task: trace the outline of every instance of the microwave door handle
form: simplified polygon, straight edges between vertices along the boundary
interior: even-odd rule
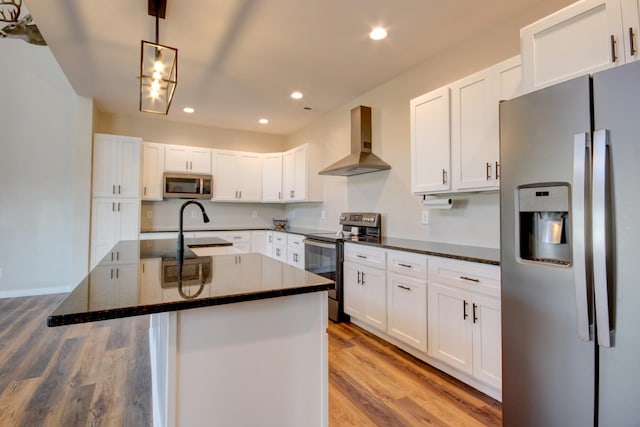
[[[599,130],[594,132],[593,156],[592,225],[592,240],[594,289],[595,303],[596,325],[598,344],[603,347],[611,347],[613,332],[610,324],[608,283],[607,258],[608,245],[607,234],[607,208],[606,190],[608,130]]]
[[[585,204],[588,179],[590,143],[589,132],[574,134],[573,181],[572,216],[573,230],[574,274],[578,337],[584,341],[591,341],[592,337],[590,325],[588,295],[588,285],[586,269],[587,262],[586,255],[585,237],[587,232],[585,217]]]
[[[199,194],[204,194],[204,180],[205,179],[201,178],[199,180]]]

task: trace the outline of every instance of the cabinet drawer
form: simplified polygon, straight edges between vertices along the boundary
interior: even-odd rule
[[[380,269],[386,269],[386,251],[383,249],[357,244],[347,244],[343,247],[345,252],[344,257],[345,261],[349,261],[369,266]]]
[[[304,247],[304,243],[305,237],[304,235],[291,234],[287,234],[287,245],[293,248],[302,248]]]
[[[273,245],[281,247],[285,247],[287,244],[287,235],[286,233],[278,232],[273,232]]]
[[[425,280],[427,277],[427,256],[419,254],[401,251],[391,250],[387,250],[388,266],[388,270],[397,273]]]
[[[429,257],[428,272],[429,281],[457,286],[471,291],[482,292],[490,295],[499,296],[500,290],[500,270],[499,266],[490,265],[435,257]]]

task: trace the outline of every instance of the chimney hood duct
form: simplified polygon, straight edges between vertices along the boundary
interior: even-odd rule
[[[371,127],[371,108],[366,106],[360,106],[351,110],[351,154],[320,171],[319,175],[349,176],[391,169],[391,166],[372,153],[372,147],[371,138],[372,134]]]

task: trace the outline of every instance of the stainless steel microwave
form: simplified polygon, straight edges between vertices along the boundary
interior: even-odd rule
[[[212,175],[177,173],[165,172],[163,175],[163,195],[164,199],[171,198],[200,199],[210,199],[212,196]]]

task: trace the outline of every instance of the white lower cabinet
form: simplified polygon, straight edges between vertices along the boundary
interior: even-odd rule
[[[361,245],[345,244],[345,260],[343,268],[344,274],[344,309],[347,314],[368,324],[386,333],[387,324],[386,255],[385,250]]]
[[[277,232],[273,231],[272,234],[272,252],[271,256],[276,259],[282,262],[287,262],[287,234],[283,232]]]
[[[116,263],[109,265],[101,265],[93,269],[89,278],[89,308],[92,310],[100,310],[115,306],[126,307],[135,306],[138,302],[138,296],[136,292],[132,290],[131,283],[137,283],[138,279],[138,263]]]
[[[428,292],[428,313],[429,355],[482,382],[501,389],[501,325],[499,287],[499,276],[500,272],[498,267],[451,260],[430,261]]]
[[[305,238],[303,235],[291,234],[287,234],[287,263],[291,265],[300,269],[305,269],[305,251],[304,242]]]
[[[388,305],[388,334],[423,352],[427,352],[427,286],[426,281],[394,273],[388,273],[387,291]]]

